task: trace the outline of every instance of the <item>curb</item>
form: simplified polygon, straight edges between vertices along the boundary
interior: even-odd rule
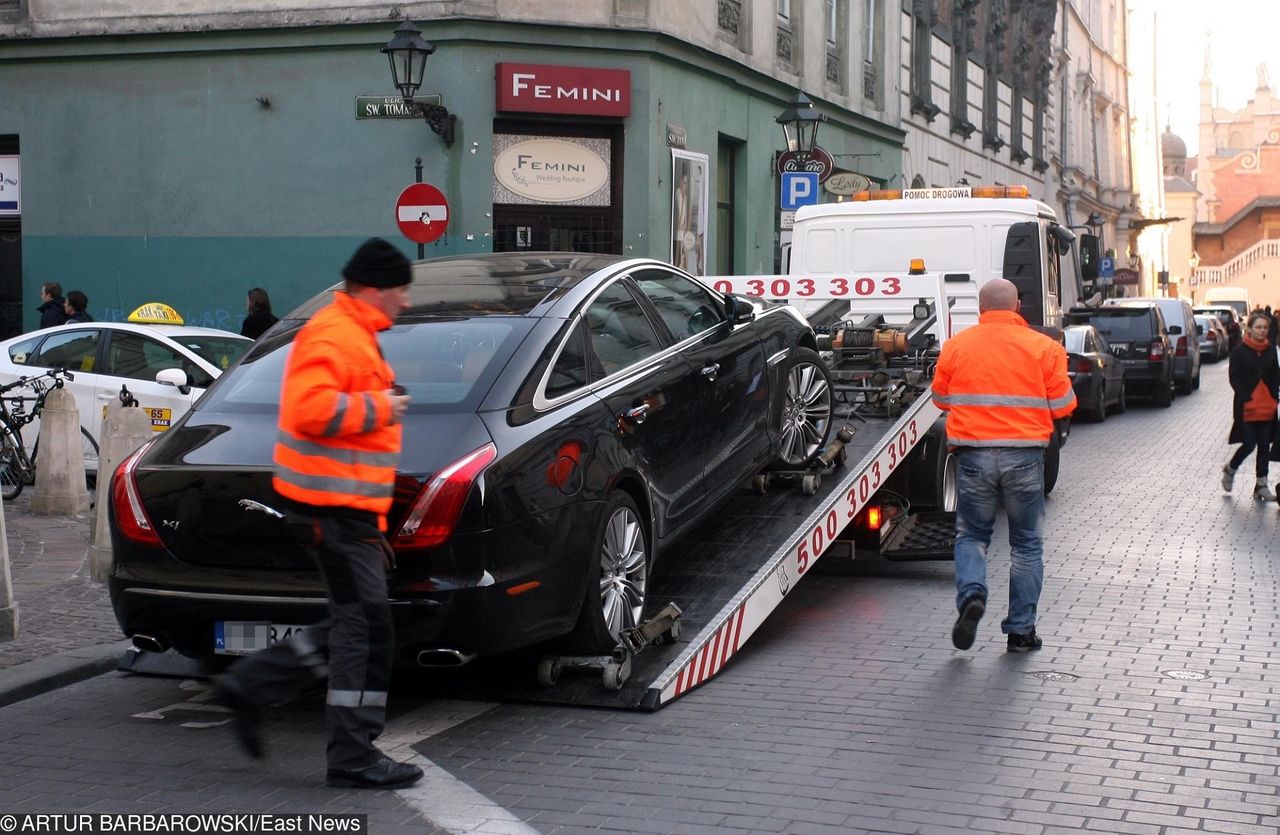
[[[131,644],[127,639],[119,642],[83,648],[24,663],[0,671],[0,707],[5,706],[79,682],[116,669],[122,655]]]

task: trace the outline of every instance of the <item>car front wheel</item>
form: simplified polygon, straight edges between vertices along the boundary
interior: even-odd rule
[[[805,467],[824,449],[832,424],[833,400],[831,380],[829,371],[816,352],[805,347],[795,347],[790,352],[783,375],[778,430],[778,449],[775,467],[796,469]]]
[[[622,631],[640,624],[646,599],[649,562],[646,528],[635,502],[628,494],[620,492],[612,495],[606,504],[593,549],[589,555],[590,565],[583,604],[571,641],[576,650],[589,653],[608,652],[618,645]]]

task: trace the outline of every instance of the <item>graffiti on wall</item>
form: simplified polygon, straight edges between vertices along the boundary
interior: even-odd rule
[[[213,328],[239,333],[246,314],[242,311],[234,312],[221,308],[206,308],[202,309],[178,309],[186,326]],[[98,321],[117,322],[125,322],[133,309],[127,310],[121,307],[106,307],[96,311],[90,306],[90,312]]]

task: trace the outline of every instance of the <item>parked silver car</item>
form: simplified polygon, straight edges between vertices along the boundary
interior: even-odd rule
[[[1217,316],[1206,314],[1197,314],[1195,318],[1198,337],[1200,354],[1203,361],[1215,363],[1226,357],[1229,352],[1229,337],[1226,329]]]

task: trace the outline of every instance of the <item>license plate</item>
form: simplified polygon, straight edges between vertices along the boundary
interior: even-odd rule
[[[267,622],[229,621],[215,621],[214,651],[218,654],[235,655],[247,655],[266,648],[279,641],[285,640],[307,628],[303,625],[274,624]]]

